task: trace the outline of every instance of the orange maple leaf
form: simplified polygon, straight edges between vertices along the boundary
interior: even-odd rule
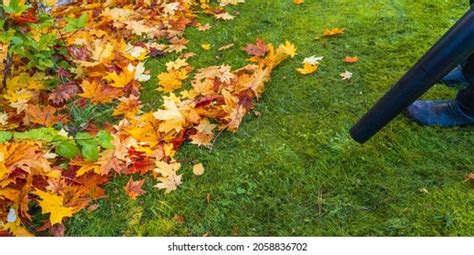
[[[123,115],[128,119],[133,119],[138,112],[139,112],[141,107],[141,103],[138,97],[132,95],[128,98],[124,98],[126,97],[120,99],[120,104],[117,106],[112,114],[112,116],[116,116]]]
[[[131,176],[127,184],[124,188],[128,196],[134,200],[136,200],[137,197],[142,195],[146,192],[142,189],[142,185],[143,185],[145,180],[144,179],[142,180],[134,181],[132,177]]]
[[[164,72],[158,75],[159,83],[160,87],[161,86],[158,90],[166,92],[171,92],[182,87],[182,81],[186,79],[188,76],[187,72],[185,69],[177,70],[172,69],[167,72]]]
[[[36,124],[39,124],[46,127],[50,127],[58,123],[63,118],[60,116],[56,116],[55,114],[57,110],[53,107],[49,105],[43,107],[38,105],[35,105],[29,104],[25,111],[26,115],[26,118],[30,121]]]
[[[83,92],[78,96],[89,99],[92,103],[96,104],[103,103],[110,103],[115,99],[120,97],[123,93],[122,89],[118,89],[105,84],[99,83],[95,80],[90,81],[84,80],[81,85]]]
[[[345,56],[344,62],[349,63],[356,63],[360,60],[359,59],[357,56],[351,57],[351,56],[347,56],[346,58]]]
[[[338,36],[344,33],[345,31],[345,29],[343,28],[335,28],[331,29],[326,29],[323,34],[326,37],[333,37]]]

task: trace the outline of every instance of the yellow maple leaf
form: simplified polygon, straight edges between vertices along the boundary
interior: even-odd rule
[[[297,50],[295,46],[295,45],[288,41],[286,41],[285,44],[280,45],[278,50],[283,52],[287,55],[292,57],[291,58],[295,57],[297,54]]]
[[[303,1],[305,0],[293,0],[293,3],[297,5],[299,5],[305,2]]]
[[[9,222],[3,225],[3,229],[6,230],[15,236],[22,237],[30,237],[34,236],[33,234],[28,231],[25,227],[21,226],[20,222],[18,219],[17,222]]]
[[[171,92],[182,87],[182,81],[186,79],[188,76],[187,71],[183,69],[179,70],[173,70],[175,69],[172,70],[167,71],[169,72],[164,72],[158,75],[159,82],[160,88],[157,89],[160,91],[167,92]]]
[[[178,58],[177,60],[166,63],[167,70],[169,71],[175,69],[173,70],[178,70],[189,65],[187,62],[187,60],[183,58]]]
[[[199,95],[194,89],[191,89],[187,90],[181,91],[181,97],[184,99],[193,99]]]
[[[32,91],[26,89],[22,89],[20,90],[7,90],[3,97],[11,103],[22,101],[28,102],[34,95]]]
[[[298,68],[297,71],[302,74],[304,75],[309,74],[311,74],[317,71],[319,67],[319,65],[318,64],[314,64],[304,63],[304,64],[303,68]]]
[[[125,68],[122,73],[118,74],[114,72],[112,72],[108,73],[104,78],[106,80],[111,82],[111,86],[118,88],[122,88],[129,84],[135,77],[135,72],[131,71],[127,68]]]
[[[99,174],[101,173],[100,169],[100,165],[93,163],[86,163],[79,168],[76,173],[76,176],[79,177],[83,175],[88,172],[93,172],[97,174]]]
[[[41,200],[39,200],[39,205],[42,209],[42,214],[50,213],[50,217],[51,225],[60,224],[64,217],[71,217],[74,212],[74,208],[70,207],[64,207],[63,197],[58,195],[46,192],[40,190],[36,190],[36,191],[32,193],[39,196]]]
[[[204,50],[209,51],[211,49],[211,45],[209,44],[202,44],[201,46]]]

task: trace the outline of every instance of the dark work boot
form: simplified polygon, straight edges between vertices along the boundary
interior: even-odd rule
[[[432,126],[451,127],[473,125],[474,123],[474,116],[469,115],[463,111],[459,104],[457,100],[435,101],[421,101],[419,100],[412,104],[407,110],[407,114],[415,121],[420,123],[424,125]]]

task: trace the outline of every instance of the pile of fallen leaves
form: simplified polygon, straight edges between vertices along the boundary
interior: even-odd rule
[[[209,29],[209,25],[200,24],[196,19],[196,13],[203,12],[222,20],[230,20],[235,17],[224,9],[225,5],[241,3],[245,0],[219,0],[219,5],[205,0],[188,0],[86,1],[51,8],[33,4],[26,9],[25,1],[3,1],[13,9],[8,18],[32,39],[32,46],[52,37],[60,42],[48,50],[53,51],[51,68],[36,68],[29,64],[32,56],[10,56],[11,66],[2,66],[2,78],[6,81],[0,101],[0,235],[30,235],[34,233],[64,234],[63,220],[86,208],[93,210],[98,206],[92,202],[107,196],[101,187],[116,175],[138,175],[141,180],[130,179],[124,190],[133,200],[144,193],[142,189],[146,174],[156,180],[156,187],[170,193],[182,183],[181,162],[174,157],[183,143],[188,141],[199,146],[212,146],[216,133],[226,130],[234,132],[262,94],[273,69],[284,60],[297,54],[295,47],[288,42],[277,47],[259,40],[256,44],[250,44],[245,49],[251,56],[249,65],[236,69],[228,65],[212,66],[196,70],[186,62],[196,54],[186,51],[188,41],[184,36],[184,30],[192,25],[201,31]],[[149,58],[158,58],[169,53],[178,53],[178,59],[166,64],[167,70],[158,75],[157,89],[162,95],[160,107],[153,111],[144,111],[140,98],[142,84],[151,78],[144,65]],[[42,19],[34,17],[42,8],[53,16],[54,24],[49,28],[34,26]],[[0,46],[0,60],[5,64],[8,60],[8,44]],[[194,161],[193,172],[197,175],[203,174],[204,166]],[[54,6],[54,1],[46,1],[49,6]]]

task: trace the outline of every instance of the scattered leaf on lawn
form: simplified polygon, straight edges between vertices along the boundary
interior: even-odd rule
[[[345,29],[341,28],[334,28],[332,29],[326,29],[323,34],[326,37],[333,37],[341,35],[345,32]]]
[[[349,63],[357,63],[359,60],[359,58],[355,56],[354,57],[348,56],[346,58],[345,56],[344,62]]]
[[[342,80],[350,80],[352,77],[353,75],[354,74],[348,71],[344,71],[346,72],[340,74]]]
[[[143,185],[145,180],[144,179],[142,180],[134,181],[132,177],[131,176],[127,184],[124,188],[128,196],[134,200],[138,197],[144,194],[145,192],[142,188]]]

